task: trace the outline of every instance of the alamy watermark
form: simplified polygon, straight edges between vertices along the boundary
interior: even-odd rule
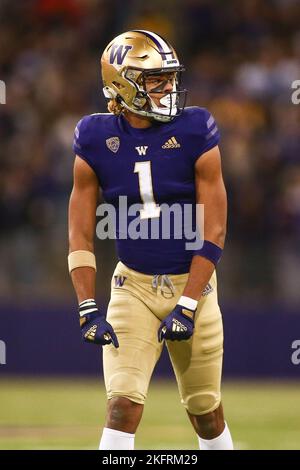
[[[139,203],[128,205],[128,200],[127,196],[119,196],[118,203],[118,207],[108,203],[99,204],[96,213],[102,219],[97,223],[96,230],[96,234],[99,239],[117,239],[122,240],[129,239],[134,240],[141,239],[145,240],[149,239],[156,240],[160,239],[167,240],[174,239],[176,240],[185,239],[185,250],[197,250],[201,249],[203,245],[204,223],[204,204],[183,204],[175,203],[171,205],[164,203],[158,206],[153,207],[153,202],[141,204]]]
[[[0,340],[0,365],[5,365],[6,363],[6,345],[4,341],[2,340]]]
[[[294,340],[291,346],[291,347],[294,351],[291,356],[291,362],[295,365],[299,365],[300,363],[300,339],[298,340]]]
[[[291,85],[291,88],[295,90],[292,94],[291,96],[291,100],[293,104],[297,105],[300,104],[300,80],[298,79],[299,80],[294,80]]]
[[[0,104],[6,104],[6,86],[4,81],[0,80]]]

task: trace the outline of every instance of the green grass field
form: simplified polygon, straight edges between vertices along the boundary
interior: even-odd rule
[[[97,449],[104,414],[106,400],[102,382],[87,380],[58,380],[1,379],[0,384],[0,449]],[[299,383],[245,382],[225,382],[223,386],[223,402],[235,445],[239,449],[300,449],[300,400]],[[197,440],[178,398],[175,382],[156,382],[152,383],[142,422],[136,436],[136,449],[197,449]]]

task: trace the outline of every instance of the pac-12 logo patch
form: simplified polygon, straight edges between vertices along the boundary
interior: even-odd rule
[[[112,137],[107,139],[106,140],[106,144],[109,150],[110,150],[114,153],[116,153],[119,149],[120,145],[120,141],[119,137]]]

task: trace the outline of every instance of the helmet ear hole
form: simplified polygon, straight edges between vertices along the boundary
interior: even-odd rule
[[[134,107],[135,105],[137,109],[142,109],[145,105],[147,102],[147,98],[148,96],[146,92],[144,91],[141,91],[137,92],[136,96],[133,101]]]
[[[116,88],[121,89],[123,87],[119,82],[113,81],[112,82],[112,83]]]

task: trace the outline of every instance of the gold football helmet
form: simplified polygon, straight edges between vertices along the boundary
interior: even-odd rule
[[[109,100],[108,110],[117,114],[126,109],[134,113],[152,118],[159,121],[166,122],[170,121],[184,109],[187,91],[180,87],[181,72],[185,69],[179,62],[177,55],[173,47],[165,40],[155,33],[142,30],[134,30],[123,33],[111,41],[105,49],[101,59],[102,77],[104,86],[103,91],[105,98]],[[173,90],[165,94],[160,100],[161,106],[157,105],[146,90],[146,77],[170,73],[173,78]],[[162,93],[162,86],[150,91],[153,93]]]

